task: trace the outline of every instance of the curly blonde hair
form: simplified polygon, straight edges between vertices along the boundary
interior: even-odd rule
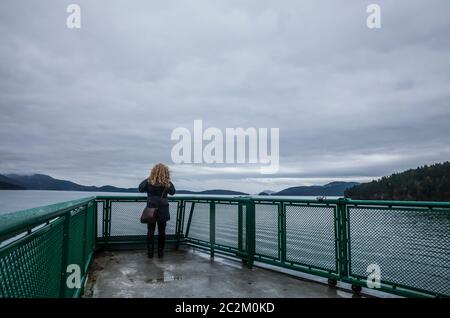
[[[152,168],[148,180],[150,184],[155,186],[158,185],[164,186],[165,188],[169,188],[170,186],[170,172],[168,166],[165,165],[161,163],[158,163]]]

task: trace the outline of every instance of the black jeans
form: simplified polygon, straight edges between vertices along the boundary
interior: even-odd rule
[[[146,224],[148,225],[147,240],[147,247],[149,252],[153,253],[154,240],[154,236],[156,225],[158,226],[158,253],[161,254],[164,249],[165,241],[166,233],[165,235],[166,223],[168,222],[161,222],[157,221],[157,222],[150,224]]]

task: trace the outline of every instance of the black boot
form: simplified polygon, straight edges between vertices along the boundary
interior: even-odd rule
[[[159,258],[163,257],[164,251],[165,239],[164,235],[163,237],[159,237],[158,240],[158,256]]]
[[[153,258],[154,252],[154,241],[151,239],[147,239],[147,246],[148,256],[149,258]]]

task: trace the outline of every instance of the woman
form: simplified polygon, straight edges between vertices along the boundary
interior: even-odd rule
[[[151,224],[147,224],[148,229],[147,238],[148,257],[152,259],[154,251],[154,235],[156,224],[158,225],[158,257],[162,257],[165,243],[165,234],[166,222],[170,220],[169,205],[167,198],[167,194],[174,195],[176,191],[175,188],[170,179],[170,173],[168,167],[161,163],[157,163],[152,169],[149,177],[141,182],[139,186],[139,192],[147,192],[147,207],[154,207],[158,209],[157,216],[157,222]]]

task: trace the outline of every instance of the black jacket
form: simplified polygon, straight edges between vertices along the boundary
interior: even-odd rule
[[[170,220],[169,204],[167,198],[167,194],[174,195],[176,191],[174,185],[170,182],[170,186],[167,190],[162,186],[155,186],[150,184],[147,178],[140,183],[139,188],[139,192],[147,192],[147,207],[153,207],[158,208],[158,215],[157,222],[165,222]]]

